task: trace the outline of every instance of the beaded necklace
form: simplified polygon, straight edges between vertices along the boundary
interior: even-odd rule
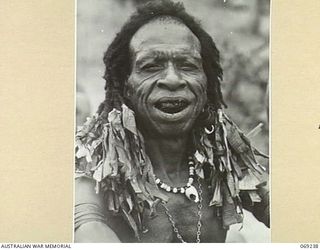
[[[188,158],[189,172],[189,176],[188,181],[186,185],[182,187],[172,187],[169,185],[165,183],[155,176],[155,181],[159,188],[160,188],[168,192],[185,194],[187,198],[197,203],[199,202],[199,195],[197,189],[192,185],[194,181],[194,174],[195,169],[194,162],[193,158],[190,156]]]

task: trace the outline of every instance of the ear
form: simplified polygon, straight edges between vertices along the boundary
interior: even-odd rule
[[[124,100],[126,105],[131,109],[133,110],[132,100],[133,92],[131,86],[128,82],[128,80],[126,80],[124,84],[123,93]]]
[[[124,84],[123,93],[124,98],[126,99],[130,99],[132,95],[132,88],[131,90],[129,83],[128,85],[128,80],[126,80]]]

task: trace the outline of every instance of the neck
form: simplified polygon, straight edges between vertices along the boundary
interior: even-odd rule
[[[187,166],[188,142],[188,137],[165,138],[153,137],[148,137],[144,137],[145,141],[146,152],[150,159],[152,163],[154,170],[155,174],[160,177],[168,179],[176,178],[180,178],[180,175],[188,170],[186,167]]]

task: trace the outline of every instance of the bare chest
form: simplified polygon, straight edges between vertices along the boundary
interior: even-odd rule
[[[225,242],[226,230],[222,228],[221,219],[216,216],[215,209],[208,206],[210,197],[206,186],[202,186],[202,204],[191,201],[183,194],[178,194],[166,193],[169,197],[169,202],[164,206],[159,203],[157,210],[157,217],[151,218],[145,215],[145,224],[148,230],[147,232],[142,235],[141,242],[181,242],[178,235],[180,235],[183,240],[187,242],[196,242],[198,237],[203,242]]]

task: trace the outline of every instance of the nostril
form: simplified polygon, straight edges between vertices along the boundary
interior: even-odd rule
[[[159,80],[157,83],[158,87],[163,89],[172,90],[178,90],[183,89],[187,86],[186,82],[182,80],[170,81],[163,80]]]

